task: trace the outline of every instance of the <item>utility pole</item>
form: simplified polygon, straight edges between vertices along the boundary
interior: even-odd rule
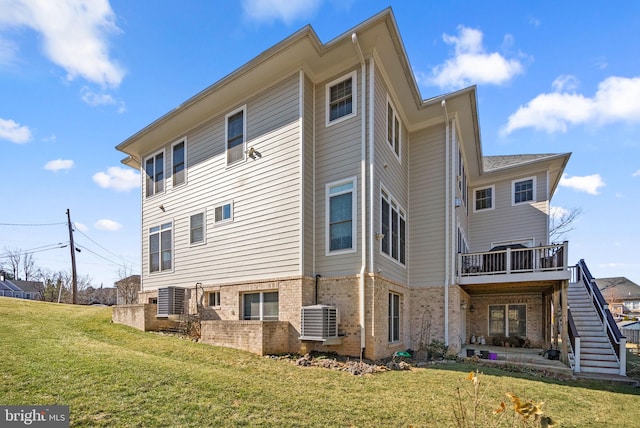
[[[67,208],[66,215],[67,213],[69,234],[70,246],[71,257],[72,269],[72,302],[74,305],[77,304],[77,275],[76,271],[75,250],[76,252],[73,237],[73,229],[70,217],[70,210]]]

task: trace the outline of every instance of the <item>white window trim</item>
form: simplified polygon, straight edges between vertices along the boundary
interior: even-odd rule
[[[167,182],[166,178],[167,174],[167,163],[166,152],[164,148],[151,154],[145,157],[143,162],[141,166],[142,171],[142,175],[144,178],[144,183],[143,194],[145,199],[153,198],[158,195],[164,194],[166,191]],[[163,190],[160,192],[155,192],[155,187],[153,195],[147,195],[147,181],[146,166],[147,160],[151,158],[155,158],[161,152],[163,156],[163,172],[164,176],[163,181],[164,181]],[[154,176],[155,174],[155,160],[154,162]]]
[[[523,337],[528,337],[529,319],[529,309],[528,304],[524,303],[513,303],[509,304],[488,304],[487,307],[487,335],[491,337],[491,327],[490,306],[503,306],[505,309],[504,330],[503,332],[505,337],[512,337],[509,334],[509,315],[508,317],[509,306],[525,306],[525,333]]]
[[[357,73],[355,70],[334,80],[326,84],[325,89],[325,107],[326,127],[328,127],[349,119],[357,115],[357,98],[358,100]],[[330,91],[331,87],[348,79],[352,78],[352,111],[351,113],[336,119],[330,121]]]
[[[208,307],[219,308],[221,305],[221,295],[220,290],[215,290],[217,291],[211,291],[207,292],[207,305]],[[217,304],[213,305],[211,305],[211,295],[216,295],[217,293]]]
[[[325,189],[325,255],[330,256],[357,252],[357,229],[356,225],[357,221],[357,177],[354,177],[326,184]],[[330,249],[330,197],[335,195],[330,195],[330,188],[348,183],[352,183],[352,190],[349,191],[352,193],[352,248],[332,251]]]
[[[537,183],[536,176],[530,176],[532,177],[527,177],[519,179],[512,180],[511,187],[511,200],[512,206],[531,204],[537,202],[536,193],[537,195]],[[521,202],[515,203],[515,184],[520,182],[532,180],[532,193],[533,199],[528,201]]]
[[[397,112],[395,105],[387,93],[387,108],[385,113],[386,117],[386,135],[387,145],[393,154],[396,158],[401,164],[402,154],[402,122]],[[388,108],[389,104],[391,106],[393,113],[393,118],[398,120],[398,129],[396,130],[394,125],[393,132],[394,139],[397,131],[398,137],[398,152],[396,155],[395,149],[394,142],[388,142],[388,132],[389,122]]]
[[[398,325],[398,336],[396,340],[388,340],[388,343],[393,344],[399,343],[401,341],[402,333],[402,296],[398,293],[390,291],[389,294],[389,298],[392,296],[397,297],[398,301],[398,312],[397,316],[398,320],[397,319]],[[392,327],[391,321],[394,314],[388,313],[388,321],[389,319],[388,326],[389,332],[388,336],[390,336]]]
[[[486,186],[475,188],[473,190],[473,213],[480,212],[490,211],[495,209],[496,201],[495,185],[489,185],[491,186]],[[491,189],[491,207],[487,208],[477,209],[476,206],[477,196],[477,192],[486,189]]]
[[[225,115],[225,131],[224,135],[225,153],[225,163],[226,167],[231,167],[246,162],[247,156],[246,157],[247,137],[247,106],[246,104],[232,111]],[[242,151],[243,155],[242,159],[228,164],[228,122],[230,117],[236,114],[241,111],[243,112],[243,134]]]
[[[536,247],[535,246],[535,238],[533,237],[531,238],[523,239],[507,241],[501,241],[491,242],[491,248],[493,248],[497,246],[508,245],[517,244],[521,244],[528,248]]]
[[[213,213],[214,219],[214,225],[221,225],[226,223],[230,223],[234,221],[234,202],[233,200],[229,200],[214,205]],[[215,213],[218,207],[219,208],[225,208],[223,207],[227,205],[230,205],[230,217],[227,219],[223,219],[216,221],[215,217]]]
[[[274,290],[254,291],[242,293],[242,320],[249,321],[258,321],[258,320],[245,320],[244,306],[244,299],[246,295],[255,294],[260,294],[260,303],[259,308],[260,312],[259,316],[259,321],[264,322],[265,322],[264,317],[264,293],[278,293],[278,320],[265,320],[268,321],[279,321],[280,319],[279,305],[280,301],[279,290],[275,289]]]
[[[172,219],[165,222],[161,222],[153,226],[147,228],[147,270],[150,275],[157,275],[169,273],[174,272],[175,268],[175,223],[173,219]],[[150,230],[155,227],[159,227],[160,240],[159,245],[160,243],[159,271],[151,271],[150,266],[150,256],[149,235],[151,234]],[[162,269],[162,255],[161,238],[162,226],[166,224],[171,224],[171,269]]]
[[[382,216],[381,203],[384,198],[382,194],[383,192],[387,195],[386,199],[392,210],[394,205],[398,212],[398,219],[403,218],[405,222],[405,261],[403,264],[400,260],[400,226],[398,223],[398,259],[392,258],[392,247],[393,243],[390,241],[389,254],[385,253],[382,248],[382,238],[379,242],[379,253],[384,257],[405,268],[407,263],[408,255],[407,241],[408,235],[407,231],[408,227],[407,213],[406,211],[386,188],[382,183],[380,186],[380,197],[378,207],[380,207],[379,221],[380,226],[382,223]],[[381,233],[381,227],[380,228],[378,233]],[[390,222],[392,217],[390,212]]]
[[[207,211],[205,208],[204,210],[193,212],[188,216],[189,240],[189,246],[196,246],[205,245],[207,240]],[[198,214],[202,214],[203,218],[203,240],[196,242],[191,242],[191,217]]]
[[[171,180],[172,188],[181,187],[187,184],[187,138],[186,136],[174,142],[171,146]],[[173,168],[174,170],[174,147],[181,143],[184,143],[184,182],[176,185],[175,182],[174,173]]]

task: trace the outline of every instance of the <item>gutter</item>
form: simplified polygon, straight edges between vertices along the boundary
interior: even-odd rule
[[[363,359],[366,342],[365,341],[365,276],[367,259],[366,197],[366,149],[367,145],[366,130],[366,117],[365,113],[366,101],[366,63],[355,32],[351,36],[352,41],[358,53],[361,65],[361,129],[361,227],[361,237],[362,241],[361,248],[361,267],[359,275],[359,315],[361,347],[360,358]]]
[[[448,181],[450,177],[451,162],[450,151],[451,142],[449,137],[450,132],[449,117],[446,105],[446,101],[444,98],[441,103],[445,118],[445,268],[444,291],[444,339],[445,345],[448,345],[449,329],[449,285],[450,279],[449,275],[450,271],[449,267],[450,261],[450,241],[449,236],[450,188]]]

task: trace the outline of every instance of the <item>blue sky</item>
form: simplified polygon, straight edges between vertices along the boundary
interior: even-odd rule
[[[140,173],[120,164],[123,155],[114,149],[117,144],[308,23],[325,43],[389,6],[388,2],[369,0],[246,0],[237,2],[129,0],[0,0],[0,146],[2,197],[0,208],[0,248],[31,250],[38,266],[55,271],[69,269],[69,249],[56,246],[68,241],[65,212],[69,208],[76,227],[75,239],[82,252],[77,254],[78,274],[91,276],[94,285],[111,286],[124,266],[140,273]],[[573,153],[551,205],[558,211],[581,207],[582,213],[565,238],[570,241],[570,263],[584,258],[596,277],[625,276],[640,284],[640,261],[636,255],[640,234],[638,218],[640,182],[640,1],[623,1],[610,6],[602,2],[567,1],[511,2],[492,1],[391,2],[405,48],[424,99],[474,84],[478,86],[479,115],[484,155],[527,153]]]

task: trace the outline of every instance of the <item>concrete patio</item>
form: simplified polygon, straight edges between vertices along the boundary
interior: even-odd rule
[[[482,353],[497,355],[495,359],[481,358],[481,360],[498,366],[503,365],[514,365],[533,368],[537,370],[541,370],[559,375],[565,377],[574,377],[572,369],[559,360],[551,360],[543,356],[544,350],[537,348],[520,348],[496,346],[484,345],[476,345],[464,346],[458,355],[461,357],[467,357],[467,350],[473,350],[474,354],[480,358]]]

